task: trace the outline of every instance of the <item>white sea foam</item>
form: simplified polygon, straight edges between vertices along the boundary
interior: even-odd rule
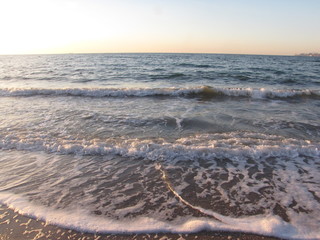
[[[164,141],[163,139],[124,139],[114,140],[116,139],[94,140],[89,141],[81,140],[51,139],[45,136],[34,137],[9,135],[5,136],[0,136],[0,149],[15,149],[20,150],[43,151],[50,153],[84,155],[105,155],[114,154],[126,157],[143,158],[153,160],[160,160],[167,159],[167,161],[176,159],[177,157],[185,159],[195,159],[199,158],[209,159],[216,156],[223,157],[242,156],[256,158],[263,156],[280,156],[295,157],[300,154],[316,158],[320,158],[320,153],[319,144],[315,142],[286,138],[278,136],[269,135],[254,133],[235,133],[217,134],[202,134],[178,139],[173,143]]]
[[[18,96],[22,97],[29,96],[70,96],[93,97],[101,98],[102,97],[150,97],[157,96],[180,97],[201,97],[212,98],[224,96],[227,97],[248,97],[257,99],[270,98],[282,98],[280,99],[299,97],[320,97],[320,90],[314,90],[306,89],[300,90],[290,89],[284,90],[257,88],[222,88],[203,86],[197,86],[199,87],[178,88],[174,87],[168,88],[74,88],[52,89],[28,88],[4,88],[0,89],[0,96]]]
[[[239,218],[222,217],[223,222],[216,221],[211,219],[190,217],[171,222],[164,222],[151,218],[142,217],[133,221],[121,221],[98,216],[92,216],[83,209],[63,210],[58,210],[31,204],[25,197],[7,192],[0,192],[0,202],[8,206],[21,214],[34,217],[42,220],[48,223],[55,224],[62,227],[96,233],[146,233],[159,232],[182,233],[190,233],[205,230],[216,231],[214,230],[237,231],[241,231],[273,236],[296,239],[316,239],[320,238],[320,233],[319,229],[312,232],[306,230],[298,226],[284,222],[279,217],[270,215]]]
[[[135,159],[142,159],[154,161],[158,170],[163,169],[168,173],[166,181],[171,181],[169,188],[180,202],[208,216],[214,216],[218,221],[201,218],[188,217],[180,217],[170,224],[163,219],[140,217],[133,223],[128,223],[123,220],[116,222],[77,210],[56,211],[45,208],[35,210],[30,203],[17,196],[3,191],[0,196],[1,201],[20,211],[66,227],[90,231],[121,232],[154,232],[158,231],[177,232],[192,232],[202,230],[227,230],[246,231],[270,235],[294,238],[315,238],[320,236],[317,225],[319,218],[317,214],[318,204],[316,198],[319,189],[316,184],[320,180],[317,176],[317,160],[320,159],[319,144],[315,142],[286,138],[278,136],[246,132],[234,132],[221,134],[200,134],[178,139],[172,142],[168,142],[162,139],[117,139],[101,141],[94,140],[90,141],[57,139],[53,141],[44,137],[32,138],[25,136],[5,136],[1,138],[0,145],[1,149],[12,149],[34,151],[44,151],[48,153],[101,156],[118,155]],[[196,173],[194,186],[204,191],[197,198],[212,197],[215,191],[220,191],[220,201],[230,203],[230,207],[243,202],[240,207],[242,211],[249,212],[258,209],[268,209],[263,216],[235,218],[224,216],[202,206],[188,197],[185,192],[189,184],[185,184],[189,172],[182,170],[185,161],[192,174]],[[124,217],[129,213],[143,211],[145,201],[139,201],[133,205],[128,205],[118,208],[113,208],[118,204],[129,200],[129,196],[124,195],[122,191],[129,191],[135,187],[131,184],[118,185],[109,189],[112,193],[110,206],[103,208],[107,211],[119,211],[114,213]],[[79,185],[88,182],[87,178],[78,178],[84,170],[89,171],[92,161],[87,163],[77,160],[77,167],[72,167],[63,174],[72,178],[68,183],[69,187],[77,189]],[[265,187],[270,188],[269,180],[273,182],[272,200],[267,196],[248,204],[246,196],[252,193],[260,194]],[[124,172],[131,168],[136,161],[126,162],[125,166],[113,170],[111,179],[107,181],[109,185],[119,181]],[[290,224],[283,221],[271,211],[276,203],[286,208]],[[264,168],[272,165],[273,171],[271,177],[259,178],[259,174],[264,173]],[[225,189],[223,185],[232,182],[233,178],[240,175],[244,177],[229,189]],[[215,173],[228,175],[226,179],[213,179]],[[207,190],[206,183],[217,184],[214,189]],[[91,197],[81,200],[82,204],[95,201]],[[307,214],[294,212],[300,207],[310,213]],[[149,165],[144,167],[148,172],[142,175],[146,177],[153,167]],[[156,204],[153,194],[144,197]],[[288,206],[296,201],[297,205],[294,210]],[[49,198],[53,190],[46,192],[44,198]],[[201,166],[202,160],[206,161],[207,166]],[[105,179],[108,168],[102,173]],[[250,174],[251,167],[258,167]],[[97,186],[93,186],[89,191],[94,191]],[[170,177],[170,173],[176,173],[174,177]],[[61,178],[52,181],[65,181]],[[82,162],[84,167],[80,166],[78,162]],[[238,193],[230,196],[232,191]],[[56,193],[62,189],[55,189]],[[62,190],[61,197],[65,195]],[[182,169],[181,175],[178,169]],[[20,200],[24,205],[20,206]],[[304,171],[302,175],[299,171]],[[285,187],[285,191],[280,190]]]
[[[0,96],[34,96],[41,95],[64,96],[72,96],[95,97],[135,97],[158,96],[182,96],[187,95],[191,93],[197,93],[202,91],[202,87],[196,87],[194,88],[76,88],[54,89],[38,89],[34,88],[26,89],[0,89]]]

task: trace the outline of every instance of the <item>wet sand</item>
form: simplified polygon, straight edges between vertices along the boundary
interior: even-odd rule
[[[247,233],[235,232],[221,232],[223,231],[209,232],[204,231],[199,233],[185,234],[159,233],[145,234],[120,234],[86,233],[57,226],[49,224],[43,221],[19,214],[10,209],[4,205],[0,205],[0,240],[22,240],[41,239],[64,240],[92,240],[115,239],[157,239],[161,240],[170,239],[174,240],[204,239],[218,239],[253,240],[275,240],[280,238],[259,235]]]

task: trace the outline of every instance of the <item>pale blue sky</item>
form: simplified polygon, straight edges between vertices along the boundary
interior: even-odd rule
[[[70,0],[0,0],[0,28],[2,32],[0,40],[0,54],[48,53],[95,52],[191,52],[224,53],[264,54],[294,54],[304,52],[320,52],[320,0],[172,0]]]

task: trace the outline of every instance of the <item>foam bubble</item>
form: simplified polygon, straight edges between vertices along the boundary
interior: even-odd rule
[[[127,213],[139,221],[149,220],[162,227],[158,229],[148,228],[122,227],[123,231],[196,231],[203,227],[216,230],[221,228],[241,230],[280,236],[278,232],[285,231],[295,236],[305,236],[308,231],[315,237],[319,232],[316,226],[319,221],[318,184],[320,180],[317,173],[319,169],[319,146],[317,142],[292,139],[279,136],[245,132],[233,132],[221,134],[198,134],[182,138],[169,142],[163,139],[124,139],[126,138],[87,141],[59,139],[52,141],[46,138],[30,139],[26,136],[3,137],[0,145],[2,149],[15,149],[38,153],[39,150],[51,153],[49,158],[57,158],[64,154],[61,163],[62,167],[56,169],[56,161],[46,160],[46,171],[60,172],[56,179],[50,178],[43,187],[31,192],[46,203],[55,197],[55,202],[47,205],[65,209],[69,215],[73,206],[86,206],[88,211],[82,214],[92,217],[90,213],[96,210],[103,211],[110,217],[120,217],[119,226],[125,221]],[[178,217],[173,217],[173,228],[168,228],[166,215],[172,216],[177,205],[186,212]],[[10,190],[12,186],[24,186],[28,175],[24,176],[15,183],[9,184],[3,190]],[[44,169],[42,160],[26,161],[26,169],[33,163]],[[196,218],[185,208],[186,206],[202,213],[201,218]],[[104,195],[99,192],[108,185],[108,200],[100,201]],[[6,161],[17,165],[22,172],[24,168],[13,154],[12,161]],[[91,157],[86,158],[81,156],[102,156],[104,160],[100,164]],[[162,168],[166,175],[167,188],[159,175]],[[112,160],[112,156],[121,156],[123,163]],[[168,187],[175,197],[166,198]],[[221,221],[209,220],[203,216],[213,216]],[[82,191],[89,192],[89,195],[81,195]],[[87,225],[80,228],[77,224],[78,229],[86,229]],[[115,227],[104,231],[114,231]],[[96,201],[98,205],[89,205]],[[77,155],[81,159],[73,159]],[[38,179],[43,179],[41,173]],[[195,227],[191,221],[196,221]],[[62,182],[68,182],[67,186]],[[26,185],[26,189],[32,189]]]
[[[94,139],[89,141],[81,140],[52,139],[45,136],[32,137],[22,135],[18,136],[12,135],[2,136],[0,139],[0,149],[15,149],[20,150],[43,151],[50,153],[84,155],[107,155],[112,154],[126,157],[143,158],[153,160],[167,159],[167,161],[171,161],[175,159],[179,162],[179,158],[188,159],[199,159],[197,158],[208,159],[219,156],[232,159],[244,157],[259,158],[262,156],[271,156],[275,157],[284,156],[294,158],[299,155],[303,155],[317,158],[320,156],[319,145],[315,142],[286,138],[278,136],[254,133],[242,133],[232,132],[234,133],[216,134],[201,134],[178,139],[174,142],[167,142],[163,139],[112,139],[98,140]]]
[[[133,221],[119,221],[98,216],[92,216],[82,209],[75,209],[67,211],[48,208],[37,205],[36,206],[26,200],[24,197],[6,192],[0,192],[0,202],[7,205],[19,213],[25,215],[40,219],[48,223],[57,225],[66,228],[95,233],[150,233],[159,232],[182,233],[190,233],[205,230],[214,231],[218,230],[231,231],[243,231],[272,236],[288,238],[315,239],[320,237],[319,230],[312,232],[307,232],[294,225],[282,221],[279,217],[273,216],[258,216],[243,218],[229,218],[225,217],[222,222],[218,222],[211,219],[190,217],[171,222],[162,222],[155,219],[142,217]]]

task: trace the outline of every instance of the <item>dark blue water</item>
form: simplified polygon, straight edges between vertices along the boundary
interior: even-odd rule
[[[319,238],[320,180],[319,176],[320,164],[320,59],[313,57],[189,54],[76,54],[72,55],[46,55],[0,56],[0,182],[0,200],[11,207],[61,225],[94,231],[155,232],[160,231],[179,232],[223,229],[247,231],[284,237]]]

